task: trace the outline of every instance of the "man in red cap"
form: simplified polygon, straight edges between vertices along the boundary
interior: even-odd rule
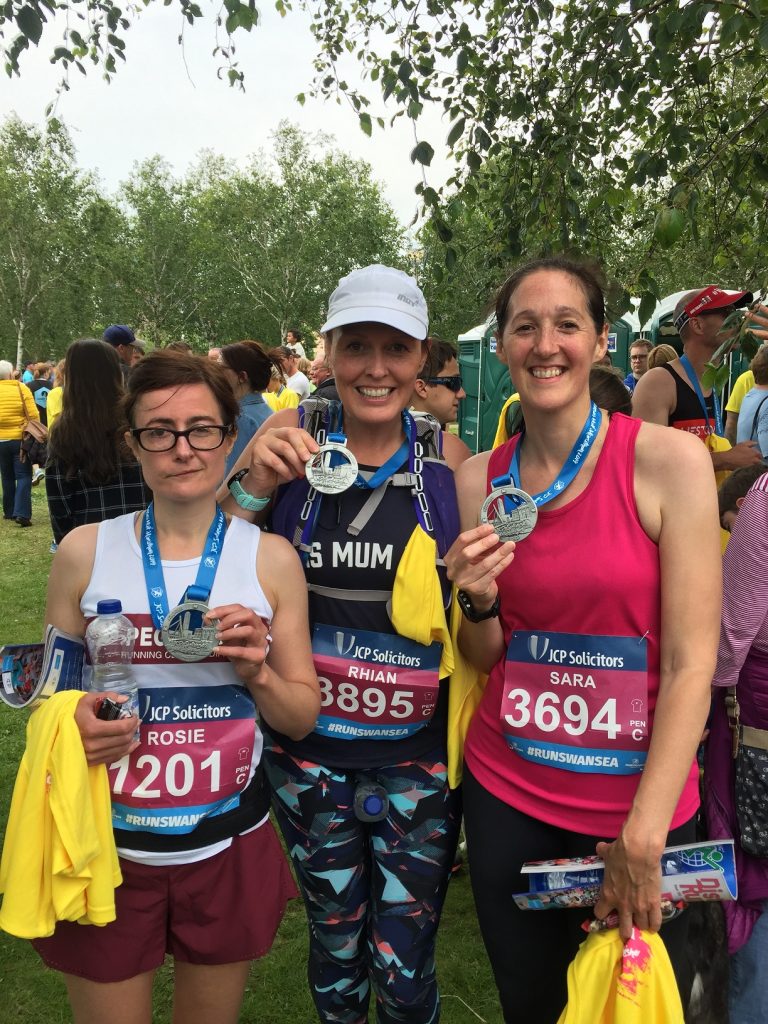
[[[673,321],[683,343],[684,356],[650,370],[638,381],[632,399],[633,414],[640,419],[689,431],[696,434],[706,443],[709,435],[725,436],[719,400],[711,388],[705,389],[701,383],[705,367],[727,336],[721,332],[723,324],[729,313],[753,301],[750,292],[728,292],[715,285],[685,293],[678,301],[673,314]],[[727,451],[711,450],[714,471],[729,470],[761,462],[761,454],[754,442],[748,441],[735,445]]]

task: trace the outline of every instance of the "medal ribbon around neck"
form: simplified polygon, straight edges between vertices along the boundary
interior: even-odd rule
[[[144,515],[142,530],[142,556],[145,581],[151,614],[156,628],[161,630],[170,612],[162,565],[159,554],[153,504],[151,502]],[[215,579],[226,530],[226,518],[221,508],[217,505],[215,514],[207,535],[195,581],[186,590],[180,602],[193,601],[207,603]]]
[[[367,479],[359,471],[353,485],[361,489],[374,490],[396,473],[407,459],[411,470],[415,459],[415,441],[417,431],[411,415],[405,409],[402,414],[402,423],[407,438],[392,456]],[[301,534],[299,552],[302,563],[307,564],[323,495],[312,490],[302,512],[302,518],[306,521]],[[343,409],[339,406],[337,429],[327,435],[327,440],[339,444],[346,445],[347,438],[343,431]],[[337,459],[341,460],[341,456],[331,453],[331,465]]]
[[[513,454],[507,474],[491,480],[491,490],[482,505],[479,518],[481,523],[491,523],[501,542],[524,540],[536,526],[539,507],[559,496],[573,481],[586,460],[600,429],[602,414],[595,403],[591,402],[587,419],[563,466],[552,484],[545,490],[532,497],[517,484],[520,479],[520,454],[525,434],[521,434]],[[492,509],[496,509],[496,516],[491,516]],[[498,511],[501,500],[503,512]]]
[[[688,378],[702,408],[707,426],[708,430],[712,430],[710,418],[706,403],[700,383],[693,367],[688,357],[684,355],[680,358],[680,362]],[[724,433],[720,403],[714,386],[712,392],[715,424],[714,431],[718,436],[724,437]]]

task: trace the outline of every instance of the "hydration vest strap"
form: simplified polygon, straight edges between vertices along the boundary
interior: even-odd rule
[[[307,590],[323,597],[350,602],[386,602],[390,600],[393,591],[375,590],[345,590],[308,583]]]
[[[360,510],[347,528],[347,533],[353,536],[358,536],[367,524],[376,511],[383,499],[391,478],[383,482],[371,492]]]

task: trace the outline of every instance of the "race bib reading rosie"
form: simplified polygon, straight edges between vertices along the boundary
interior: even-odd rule
[[[321,689],[321,711],[315,731],[323,735],[345,739],[397,739],[411,735],[425,725],[434,712],[438,695],[441,646],[438,642],[427,646],[402,637],[361,630],[342,630],[323,624],[316,624],[313,633],[313,658]]]
[[[112,797],[112,821],[115,828],[169,834],[184,834],[192,831],[202,818],[223,813],[238,806],[240,797],[250,778],[255,736],[255,704],[245,687],[227,685],[215,687],[194,687],[139,689],[139,704],[142,718],[140,747],[108,768]]]
[[[520,631],[512,634],[507,653],[501,715],[502,729],[509,747],[526,760],[574,772],[626,775],[643,771],[648,744],[647,643],[639,638]]]

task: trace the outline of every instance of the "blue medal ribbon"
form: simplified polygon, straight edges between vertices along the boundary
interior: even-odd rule
[[[145,581],[150,609],[155,627],[161,629],[170,609],[157,542],[153,503],[150,503],[144,515],[142,530],[142,557]],[[207,602],[214,582],[226,531],[226,518],[221,508],[217,505],[215,514],[207,535],[195,582],[186,589],[181,601],[189,600]]]
[[[409,468],[413,468],[415,456],[415,439],[417,432],[412,417],[405,409],[402,414],[403,426],[407,439],[388,460],[367,479],[359,473],[354,483],[357,488],[374,490],[397,472],[407,459]],[[303,564],[307,564],[323,495],[318,492],[311,498],[312,506],[302,532],[299,547],[299,554]],[[346,445],[346,435],[338,429],[327,435],[327,440]],[[340,429],[344,410],[339,406],[338,420]]]
[[[680,358],[680,363],[684,369],[703,411],[708,431],[712,431],[710,418],[701,386],[694,369],[686,354]],[[714,431],[718,436],[725,437],[724,433],[721,408],[716,391],[713,386],[712,394],[715,422]]]
[[[551,485],[545,490],[531,497],[538,508],[552,500],[560,494],[571,484],[586,461],[590,450],[598,435],[602,419],[602,415],[598,406],[592,401],[586,421],[561,470]],[[519,488],[520,472],[520,452],[524,438],[522,433],[511,459],[508,473],[491,480],[492,489],[511,485]],[[522,503],[520,499],[510,496],[504,496],[505,509],[509,512]]]

